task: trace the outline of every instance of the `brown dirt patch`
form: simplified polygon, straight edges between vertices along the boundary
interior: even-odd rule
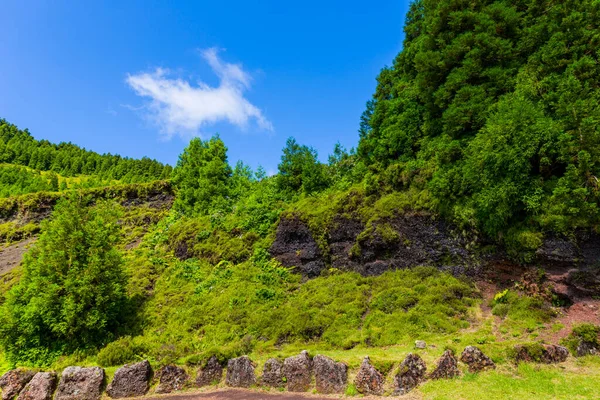
[[[38,239],[34,237],[35,238],[30,238],[15,244],[8,246],[0,251],[0,276],[8,272],[9,272],[20,264],[22,260],[24,255],[28,250],[30,245],[34,243]]]

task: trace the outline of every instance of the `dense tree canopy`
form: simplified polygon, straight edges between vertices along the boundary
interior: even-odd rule
[[[20,130],[15,126],[0,118],[0,162],[22,165],[41,171],[52,171],[63,176],[94,175],[102,179],[117,180],[127,183],[147,182],[153,180],[170,178],[171,167],[145,157],[139,160],[108,154],[101,155],[92,151],[88,151],[70,143],[53,144],[45,140],[35,140],[27,130]]]
[[[196,138],[192,139],[184,151],[180,156],[176,167],[173,173],[173,181],[179,190],[175,206],[178,210],[188,214],[207,215],[216,203],[225,201],[229,196],[229,182],[232,172],[227,160],[227,149],[221,139],[217,136],[206,141]]]
[[[371,170],[395,188],[415,187],[430,191],[440,209],[461,222],[473,221],[486,233],[495,236],[517,226],[562,232],[596,224],[598,220],[598,178],[600,171],[600,2],[592,0],[575,1],[533,0],[474,0],[417,0],[412,4],[406,20],[404,47],[391,68],[385,68],[379,75],[377,89],[361,120],[359,155]]]

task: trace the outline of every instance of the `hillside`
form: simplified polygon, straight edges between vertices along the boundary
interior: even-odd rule
[[[406,355],[416,353],[427,366],[411,393],[417,398],[593,398],[600,389],[600,294],[598,196],[600,117],[600,4],[596,1],[415,1],[406,19],[404,47],[391,66],[382,70],[375,93],[361,120],[357,151],[335,146],[326,164],[319,161],[317,151],[290,138],[282,152],[278,173],[271,177],[240,162],[233,167],[228,161],[226,144],[217,136],[208,140],[192,139],[173,168],[148,159],[136,160],[91,152],[72,145],[41,142],[2,119],[0,126],[0,194],[19,194],[0,199],[0,337],[2,370],[19,367],[61,370],[70,365],[103,366],[111,378],[121,365],[147,359],[154,370],[177,365],[193,378],[211,365],[218,370],[234,358],[249,355],[259,376],[272,357],[281,360],[307,350],[346,363],[348,375],[341,392],[350,397],[365,392],[360,385],[363,358],[368,355],[382,382],[380,394],[397,394]],[[435,379],[435,362],[449,350],[459,358],[466,346],[477,346],[495,365],[494,370],[472,371],[463,360],[445,379]],[[223,386],[218,374],[206,386]],[[161,378],[158,373],[151,388],[153,394]]]

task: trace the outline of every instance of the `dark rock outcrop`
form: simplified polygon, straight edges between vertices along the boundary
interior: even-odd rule
[[[576,353],[577,357],[581,357],[589,355],[595,355],[599,354],[599,350],[596,344],[594,343],[589,342],[585,341],[580,341],[576,349]]]
[[[233,387],[239,387],[248,388],[256,383],[255,370],[255,365],[246,355],[241,357],[228,360],[226,379],[226,385]]]
[[[16,369],[9,371],[0,377],[0,387],[2,390],[2,400],[10,400],[17,396],[20,392],[25,386],[34,376],[35,372],[27,370],[19,369]]]
[[[296,267],[301,274],[309,278],[317,277],[325,267],[325,263],[323,259],[322,253],[309,228],[301,219],[295,216],[281,217],[277,230],[275,240],[269,250],[270,254],[286,267]]]
[[[263,370],[263,374],[261,378],[261,384],[266,386],[280,388],[285,385],[283,369],[283,363],[278,360],[273,358],[267,360],[264,366]]]
[[[355,386],[360,393],[367,395],[382,395],[384,391],[384,376],[372,365],[368,356],[366,356],[363,360],[355,379]]]
[[[55,397],[55,400],[98,400],[101,396],[102,387],[105,376],[104,369],[96,367],[85,368],[75,366],[67,367],[62,373]]]
[[[189,380],[189,377],[183,368],[171,365],[167,365],[159,369],[155,376],[159,383],[155,391],[157,394],[169,393],[181,390],[186,387]]]
[[[542,362],[549,364],[560,363],[566,361],[569,355],[568,349],[562,346],[552,345],[545,345],[545,350],[542,357]]]
[[[201,387],[217,383],[221,381],[223,373],[223,368],[219,362],[216,356],[211,356],[204,367],[199,370],[196,379],[196,386]]]
[[[123,366],[117,370],[112,381],[108,387],[106,393],[112,398],[120,398],[142,396],[148,392],[152,374],[152,370],[149,362],[146,360],[138,363]]]
[[[55,372],[38,372],[29,382],[20,393],[17,400],[51,400],[57,383],[57,376]]]
[[[568,357],[569,351],[564,347],[555,345],[537,344],[530,344],[526,345],[517,345],[514,350],[515,360],[517,363],[522,362],[532,362],[548,364],[552,364],[564,362]]]
[[[415,388],[425,379],[426,369],[426,365],[419,355],[410,353],[401,364],[394,380],[394,393],[397,395],[402,395],[409,392]]]
[[[335,361],[327,357],[320,355],[316,355],[313,360],[314,371],[316,383],[316,389],[318,393],[326,394],[343,393],[345,390],[347,383],[347,365],[343,363]]]
[[[352,270],[366,276],[379,275],[387,270],[407,268],[425,264],[433,264],[452,273],[472,273],[471,269],[467,268],[469,255],[462,240],[455,237],[450,233],[450,228],[444,221],[434,220],[431,216],[418,213],[407,213],[393,219],[368,226],[354,238],[353,251],[348,248],[350,242],[349,236],[355,234],[360,224],[354,221],[339,219],[335,221],[335,225],[331,228],[330,243],[332,266],[345,270]],[[339,230],[345,230],[349,233],[341,234]]]
[[[287,390],[291,392],[304,392],[309,390],[312,378],[312,361],[309,356],[307,351],[302,351],[300,355],[291,357],[285,359],[283,369],[287,385]]]
[[[331,267],[346,271],[354,271],[366,276],[379,275],[388,270],[405,268],[428,264],[433,264],[444,270],[457,274],[473,274],[477,272],[462,239],[455,237],[451,232],[451,228],[444,222],[422,213],[408,213],[384,222],[379,222],[365,227],[361,221],[338,216],[334,218],[328,229],[327,244],[331,260],[325,259],[307,224],[297,216],[287,216],[280,219],[275,240],[269,252],[286,267],[297,267],[303,276],[310,278],[318,276],[330,260]]]
[[[446,350],[440,358],[436,367],[434,371],[430,375],[430,379],[449,379],[457,377],[461,374],[458,368],[458,361],[454,354],[452,350]]]
[[[460,360],[464,363],[468,365],[469,372],[474,373],[482,371],[488,369],[495,369],[495,363],[488,357],[478,348],[474,346],[467,346],[464,350],[461,356]]]

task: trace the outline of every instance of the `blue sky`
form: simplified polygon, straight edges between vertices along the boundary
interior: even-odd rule
[[[231,164],[241,159],[254,167],[262,165],[269,171],[275,171],[286,139],[293,135],[300,143],[314,146],[324,161],[337,141],[349,148],[357,145],[359,117],[375,88],[377,72],[390,63],[401,48],[403,23],[408,1],[275,1],[229,1],[225,2],[128,0],[118,1],[68,1],[2,0],[2,22],[0,26],[0,117],[30,130],[35,137],[55,142],[69,141],[100,153],[109,152],[132,157],[147,156],[173,164],[193,134],[206,138],[218,131],[228,147]]]

